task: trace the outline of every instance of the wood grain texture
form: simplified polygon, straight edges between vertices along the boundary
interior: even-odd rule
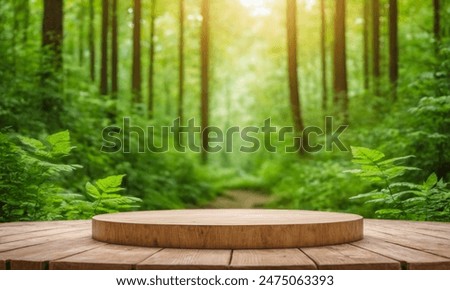
[[[61,228],[87,228],[91,226],[91,220],[87,221],[63,221],[41,222],[22,222],[4,223],[0,223],[0,237],[5,237],[11,235],[19,234],[23,234],[28,232],[32,232],[52,229]]]
[[[319,270],[354,270],[358,269],[367,270],[394,270],[401,269],[400,262],[385,257],[367,250],[363,249],[347,244],[343,245],[307,248],[300,249],[317,264]]]
[[[248,269],[287,270],[298,270],[317,269],[314,262],[302,252],[298,249],[258,249],[256,250],[234,250],[232,254],[232,259],[230,265],[231,269]]]
[[[316,266],[320,269],[400,269],[449,269],[450,247],[448,236],[450,232],[450,223],[371,220],[365,220],[365,239],[347,244],[332,246],[292,249],[246,249],[236,250],[226,249],[222,250],[202,249],[175,249],[169,248],[161,249],[114,245],[97,242],[91,238],[91,223],[84,221],[46,222],[32,222],[0,224],[0,270],[9,269],[162,269],[295,269],[303,269]],[[281,221],[269,220],[264,224],[275,225]]]
[[[131,270],[135,268],[135,265],[161,250],[158,248],[151,248],[135,247],[115,245],[104,245],[78,254],[54,261],[50,262],[50,269],[53,270]]]
[[[74,235],[69,239],[57,241],[18,249],[6,252],[0,253],[0,260],[10,261],[11,269],[16,270],[38,270],[46,269],[48,266],[48,262],[86,251],[104,244],[94,240],[88,235],[85,233],[82,235]]]
[[[437,223],[423,222],[401,221],[372,220],[367,220],[366,224],[372,229],[382,229],[384,228],[392,230],[396,230],[400,229],[411,233],[417,233],[429,236],[434,237],[442,238],[450,240],[450,223]]]
[[[417,250],[405,247],[387,242],[368,235],[367,234],[363,240],[351,244],[353,245],[401,262],[403,268],[413,270],[450,270],[450,259],[445,258]]]
[[[231,258],[231,250],[219,250],[197,249],[164,249],[145,260],[137,265],[135,269],[142,270],[196,270],[213,269],[222,270],[227,269]]]
[[[21,233],[5,236],[1,236],[0,239],[0,244],[3,244],[11,242],[23,240],[27,240],[59,234],[76,231],[78,231],[81,229],[74,229],[69,227],[65,228],[66,227],[62,228],[56,227],[58,228],[51,229],[41,230],[23,233]]]
[[[400,228],[396,229],[380,228],[372,227],[366,231],[367,235],[373,236],[391,243],[433,254],[444,257],[450,258],[450,241],[446,239],[435,237],[430,236],[417,233],[412,233],[408,231],[403,230]]]
[[[49,243],[58,241],[63,240],[69,240],[74,238],[74,236],[82,235],[83,236],[90,236],[91,231],[87,229],[79,229],[77,230],[73,230],[69,232],[59,233],[61,234],[55,234],[47,236],[32,238],[24,240],[20,240],[6,243],[0,244],[0,253],[13,250],[27,247],[37,245]]]
[[[360,240],[363,236],[363,219],[358,215],[304,211],[284,210],[235,210],[180,210],[124,213],[103,215],[93,217],[93,238],[103,242],[126,245],[172,248],[213,249],[259,249],[290,248],[339,244]]]

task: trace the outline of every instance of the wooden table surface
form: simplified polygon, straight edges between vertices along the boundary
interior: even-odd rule
[[[358,269],[450,269],[450,223],[412,222],[404,221],[364,220],[365,239],[357,242],[333,246],[296,248],[285,249],[237,250],[187,249],[154,248],[114,245],[96,241],[91,238],[91,221],[29,222],[0,224],[0,269],[153,269]]]

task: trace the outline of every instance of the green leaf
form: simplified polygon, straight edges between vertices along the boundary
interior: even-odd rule
[[[99,198],[101,195],[97,188],[92,184],[89,182],[87,182],[85,186],[87,192],[89,196],[93,197],[95,199]]]
[[[69,131],[64,131],[51,135],[46,138],[46,141],[50,144],[51,150],[52,155],[56,157],[60,157],[69,155],[71,151],[74,147],[71,147],[70,140],[70,135]]]
[[[95,183],[98,188],[104,192],[107,192],[111,190],[112,189],[116,189],[120,187],[122,183],[122,181],[125,176],[126,175],[118,175],[114,176],[110,176],[106,178],[98,180]],[[116,190],[113,192],[117,191],[119,190]]]
[[[388,186],[391,188],[401,188],[403,187],[411,189],[420,189],[423,187],[421,186],[413,183],[407,182],[396,182],[398,183],[393,183]]]
[[[386,156],[381,152],[376,150],[362,147],[351,147],[352,153],[355,160],[361,162],[366,162],[363,164],[367,164],[374,163],[379,160],[380,160]],[[364,163],[359,163],[362,164]]]
[[[378,191],[376,190],[368,193],[360,194],[356,196],[351,197],[350,199],[355,199],[370,198],[377,197],[377,198],[379,197],[381,193]]]
[[[423,187],[425,190],[429,190],[431,189],[437,184],[438,180],[437,175],[434,173],[432,173],[427,179],[423,185]]]
[[[394,166],[383,171],[388,179],[393,179],[400,176],[404,175],[407,171],[416,171],[420,170],[419,168],[402,166]]]
[[[386,160],[379,163],[379,165],[390,165],[396,163],[394,162],[402,161],[416,157],[413,155],[408,155],[410,156],[399,157]]]
[[[18,138],[22,144],[27,146],[36,151],[38,151],[45,150],[46,148],[44,144],[40,141],[32,138],[22,136],[18,136]]]

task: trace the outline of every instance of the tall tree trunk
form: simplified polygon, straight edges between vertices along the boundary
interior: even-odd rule
[[[79,10],[78,20],[80,24],[77,32],[78,34],[78,56],[79,66],[82,67],[84,63],[84,49],[85,21],[85,8],[84,3],[80,3]]]
[[[23,22],[23,43],[26,43],[28,40],[28,32],[30,20],[30,5],[29,0],[22,0],[22,9],[24,17]]]
[[[133,52],[132,75],[132,90],[134,98],[134,103],[142,103],[142,98],[141,85],[142,81],[141,72],[141,0],[134,0],[134,12],[133,25],[134,23],[133,30]]]
[[[112,75],[111,79],[112,83],[111,90],[114,98],[117,98],[118,88],[118,28],[117,5],[117,0],[112,0],[112,53],[111,57],[112,67],[112,72],[111,70]]]
[[[295,133],[298,137],[304,129],[303,119],[301,113],[301,107],[299,90],[298,71],[297,64],[298,66],[297,57],[297,23],[296,19],[297,9],[297,5],[296,0],[287,0],[286,10],[287,36],[288,60],[289,87],[290,91],[290,103],[291,111]],[[299,153],[303,152],[301,149]]]
[[[434,37],[438,45],[441,39],[441,14],[440,16],[441,10],[441,0],[433,0],[434,12],[434,23],[433,27]]]
[[[396,91],[399,73],[399,59],[398,36],[398,5],[397,0],[389,0],[389,54],[390,58],[389,69],[389,77],[393,92],[393,97],[395,100],[397,96]]]
[[[48,124],[49,130],[60,130],[61,124],[60,116],[62,109],[62,98],[63,84],[62,80],[63,72],[62,73],[63,63],[62,49],[63,43],[63,0],[44,0],[44,9],[42,27],[42,46],[45,54],[43,71],[41,77],[42,87],[52,86],[52,90],[46,90],[43,94],[41,101],[41,110],[44,114],[43,121]]]
[[[346,0],[336,0],[335,24],[334,37],[334,103],[337,108],[339,108],[344,118],[344,122],[348,122],[349,115],[348,108],[349,103],[348,98],[347,66],[346,63]]]
[[[327,75],[326,42],[326,33],[327,29],[326,16],[326,8],[325,1],[327,0],[321,0],[321,50],[322,72],[322,109],[325,114],[327,107],[328,96],[327,87]]]
[[[183,109],[184,97],[184,32],[185,10],[185,0],[179,0],[179,13],[180,11],[179,20],[179,85],[178,94],[179,92],[178,101],[178,115],[180,119],[180,123],[182,124],[184,115]]]
[[[100,92],[103,96],[108,94],[108,38],[109,16],[109,0],[102,0],[102,22],[101,45],[101,73],[100,88]]]
[[[148,108],[148,112],[149,118],[153,118],[154,112],[154,81],[155,47],[155,30],[156,12],[156,8],[157,0],[152,0],[151,5],[151,11],[150,34],[150,53],[149,57],[150,61],[149,68],[149,89]]]
[[[379,0],[373,0],[372,15],[373,15],[372,28],[372,33],[373,41],[372,39],[373,49],[373,69],[374,85],[375,93],[378,97],[380,94],[380,78],[381,74],[380,65],[380,4]]]
[[[50,54],[52,63],[52,67],[56,70],[60,70],[62,67],[62,53],[63,31],[63,0],[44,0],[44,16],[42,28],[42,46],[48,49]]]
[[[94,10],[94,1],[96,0],[90,0],[89,3],[89,33],[88,37],[89,45],[90,67],[90,75],[91,81],[95,81],[95,62],[96,58],[95,51],[95,45],[94,38],[95,40],[94,19],[95,15]]]
[[[203,19],[201,27],[201,41],[200,45],[201,49],[201,111],[202,143],[202,160],[205,164],[207,162],[208,142],[209,108],[209,36],[210,30],[209,26],[210,16],[210,5],[209,0],[202,0],[201,7],[201,14]]]
[[[20,34],[20,2],[16,1],[12,2],[13,8],[13,32],[11,36],[12,58],[12,65],[11,70],[13,73],[13,75],[16,75],[17,67],[17,49],[18,51],[17,44],[17,35]]]
[[[364,13],[363,42],[363,67],[364,89],[367,90],[369,89],[370,83],[369,71],[370,67],[369,62],[369,45],[370,47],[369,41],[370,37],[369,33],[370,19],[370,0],[364,0]]]

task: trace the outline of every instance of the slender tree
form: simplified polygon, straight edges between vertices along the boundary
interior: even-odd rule
[[[56,70],[60,70],[62,67],[62,54],[63,32],[63,0],[44,0],[44,12],[42,26],[42,46],[49,50],[52,61],[52,67]]]
[[[363,67],[364,89],[368,90],[370,85],[370,74],[369,69],[370,71],[369,58],[369,50],[370,42],[369,44],[370,38],[369,32],[370,20],[370,0],[364,0],[364,10],[363,37]]]
[[[101,45],[101,61],[100,84],[100,92],[103,96],[108,94],[108,38],[109,16],[109,0],[102,0],[102,22]]]
[[[439,43],[441,39],[441,14],[440,16],[441,10],[441,0],[433,0],[434,14],[434,21],[433,30],[435,39],[437,43]]]
[[[180,12],[179,19],[179,72],[178,105],[178,115],[180,119],[180,123],[182,123],[184,118],[183,106],[184,100],[184,77],[185,79],[184,72],[184,33],[185,27],[184,29],[185,13],[185,0],[179,0],[179,14]]]
[[[23,6],[24,22],[24,30],[23,39],[23,43],[26,43],[28,40],[28,31],[30,23],[30,4],[29,0],[23,0]]]
[[[321,3],[321,50],[322,72],[322,108],[323,112],[326,112],[327,108],[328,95],[327,88],[327,61],[326,56],[327,58],[326,51],[326,33],[327,29],[326,16],[326,8],[325,1],[327,0],[321,0],[320,5]]]
[[[91,81],[95,81],[95,64],[96,60],[95,47],[95,40],[94,19],[95,15],[94,6],[94,0],[90,0],[89,3],[89,31],[88,35],[89,49],[90,71],[90,75]]]
[[[63,58],[62,54],[63,38],[63,0],[44,0],[44,9],[42,25],[42,45],[45,56],[43,63],[43,70],[41,76],[41,82],[43,87],[49,85],[54,89],[44,91],[41,100],[41,110],[44,114],[43,121],[48,124],[49,130],[58,130],[61,126],[60,113],[62,109],[61,96],[63,88],[62,76]]]
[[[111,62],[111,66],[112,66],[111,70],[112,75],[111,80],[112,85],[111,90],[114,97],[117,97],[118,89],[118,33],[118,27],[117,4],[117,0],[112,0],[112,43]]]
[[[297,5],[296,0],[287,0],[286,10],[287,38],[288,60],[289,89],[290,93],[290,104],[294,127],[295,133],[298,137],[304,129],[304,125],[301,113],[301,106],[299,90],[297,52],[297,22],[296,18],[297,10]],[[298,152],[301,153],[302,149]],[[304,143],[307,140],[303,140]]]
[[[20,17],[20,2],[15,0],[12,4],[13,12],[13,33],[11,38],[12,58],[13,64],[11,68],[11,72],[15,75],[16,75],[17,63],[17,39],[16,34],[17,36],[20,32],[20,22],[21,24]]]
[[[209,110],[209,52],[210,14],[210,4],[209,0],[202,0],[201,5],[202,24],[201,27],[201,41],[200,45],[201,51],[201,107],[202,147],[202,160],[205,164],[207,161],[208,144],[208,140]]]
[[[134,97],[134,103],[142,103],[141,82],[142,79],[141,74],[141,0],[134,0],[134,6],[133,29],[133,52],[132,75],[132,90]]]
[[[381,74],[380,63],[380,4],[379,0],[373,0],[372,15],[373,15],[372,24],[372,34],[373,56],[373,72],[374,84],[375,94],[378,95],[380,94],[380,78]]]
[[[154,78],[155,56],[155,30],[156,12],[156,8],[157,0],[151,0],[151,10],[150,33],[150,52],[149,57],[150,61],[149,68],[149,85],[148,108],[148,114],[151,119],[154,114]]]
[[[85,7],[84,3],[80,3],[79,8],[78,14],[79,26],[77,33],[78,33],[78,59],[80,67],[82,67],[84,62],[84,51],[85,29]]]
[[[344,121],[348,123],[348,107],[349,103],[348,98],[348,85],[347,76],[346,53],[346,4],[346,0],[336,0],[334,39],[334,100],[334,104],[342,113],[344,117]]]
[[[390,59],[389,66],[389,74],[390,82],[393,90],[393,94],[394,100],[396,97],[396,90],[399,74],[399,59],[398,36],[398,5],[397,0],[389,0],[389,61]]]

